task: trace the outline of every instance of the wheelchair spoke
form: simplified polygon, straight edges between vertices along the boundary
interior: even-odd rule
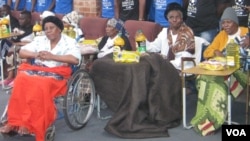
[[[66,119],[65,118],[66,121],[72,129],[76,130],[85,126],[88,121],[89,120],[94,108],[95,94],[95,90],[92,79],[90,77],[88,73],[82,70],[81,70],[77,72],[76,73],[71,80],[68,85],[68,89],[67,96],[65,99],[64,104],[64,111]]]

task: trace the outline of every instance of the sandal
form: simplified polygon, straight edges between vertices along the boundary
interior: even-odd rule
[[[29,128],[23,127],[25,126],[20,126],[18,130],[18,134],[23,135],[29,135],[30,133],[28,129]]]
[[[12,131],[13,131],[17,128],[14,126],[13,126],[6,124],[5,126],[1,127],[0,128],[0,133],[8,134],[9,133]]]

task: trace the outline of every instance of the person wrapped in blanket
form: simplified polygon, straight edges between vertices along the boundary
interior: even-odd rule
[[[56,118],[56,108],[54,103],[54,99],[56,96],[65,94],[67,89],[67,81],[70,77],[72,72],[71,65],[79,65],[81,61],[81,56],[79,46],[78,48],[75,40],[67,36],[62,34],[63,24],[61,20],[54,16],[47,16],[43,21],[42,27],[45,33],[45,36],[38,36],[30,43],[22,47],[19,54],[22,59],[34,59],[34,64],[22,63],[18,69],[17,75],[14,81],[14,86],[11,94],[7,111],[7,123],[0,128],[0,133],[8,133],[11,131],[15,131],[22,135],[31,133],[35,135],[36,141],[44,141],[46,129],[53,123]]]
[[[225,121],[227,116],[227,100],[228,86],[230,89],[231,94],[235,100],[243,91],[247,84],[247,77],[245,73],[239,69],[230,76],[226,77],[217,76],[199,75],[196,80],[196,86],[198,90],[198,100],[196,112],[195,116],[191,119],[191,124],[194,128],[200,135],[205,136],[213,133],[220,128]],[[229,41],[238,37],[244,37],[244,38],[240,45],[241,47],[245,48],[249,47],[249,40],[248,31],[247,27],[239,27],[238,23],[238,19],[234,10],[230,6],[224,10],[224,11],[221,17],[221,25],[222,29],[217,35],[213,41],[203,53],[204,58],[208,59],[217,56],[224,56],[225,48]],[[229,86],[227,82],[228,77],[231,77],[231,85]]]

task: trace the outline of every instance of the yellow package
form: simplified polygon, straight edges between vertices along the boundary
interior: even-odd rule
[[[221,58],[217,57],[218,58],[213,58],[206,61],[204,61],[198,64],[198,66],[204,69],[211,70],[224,70],[226,66],[226,62],[225,58]]]
[[[113,58],[115,62],[126,63],[138,63],[140,59],[140,54],[138,52],[134,51],[128,51],[124,50],[120,51],[119,49],[117,50],[118,49],[114,49],[113,56]]]
[[[92,40],[86,39],[82,41],[82,44],[86,45],[90,45],[97,46],[97,41],[96,40]]]

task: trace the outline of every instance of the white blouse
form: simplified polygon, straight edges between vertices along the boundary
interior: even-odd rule
[[[119,35],[116,36],[112,39],[109,37],[106,42],[106,43],[102,49],[101,49],[97,55],[98,58],[101,58],[108,54],[112,53],[113,51],[114,41],[118,36]]]
[[[61,34],[61,38],[60,40],[55,47],[51,50],[50,44],[50,40],[45,36],[39,36],[35,37],[33,41],[30,43],[22,47],[21,49],[23,49],[34,52],[47,51],[53,54],[58,55],[72,55],[75,57],[79,59],[79,65],[81,61],[81,55],[79,47],[74,39],[71,38],[65,35]],[[56,61],[50,60],[43,61],[39,59],[35,59],[35,63],[41,64],[45,65],[49,67],[62,66],[64,63]]]

